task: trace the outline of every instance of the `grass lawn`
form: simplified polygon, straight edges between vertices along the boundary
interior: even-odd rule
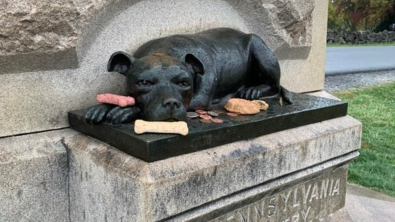
[[[361,121],[363,125],[362,142],[362,147],[360,150],[360,156],[355,160],[350,163],[348,181],[352,182],[395,197],[395,83],[383,85],[370,88],[351,91],[343,91],[334,93],[334,95],[349,103],[348,114]]]
[[[365,44],[334,44],[336,43],[327,44],[327,47],[360,47],[377,46],[395,46],[395,42],[391,42],[393,43],[381,43]]]

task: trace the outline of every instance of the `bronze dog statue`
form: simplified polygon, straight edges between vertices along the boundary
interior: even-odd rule
[[[224,104],[229,98],[236,97],[252,100],[279,97],[288,103],[292,104],[291,93],[284,88],[280,86],[280,68],[277,59],[261,38],[254,34],[246,34],[230,28],[218,28],[191,35],[177,35],[156,39],[148,42],[139,47],[133,56],[123,52],[117,52],[112,55],[108,63],[108,71],[114,71],[126,75],[126,86],[127,94],[135,98],[137,106],[123,108],[105,104],[93,106],[86,111],[85,118],[88,123],[96,124],[106,120],[114,124],[128,123],[140,116],[145,120],[156,121],[186,120],[186,114],[187,110],[201,109],[210,110],[213,104]]]

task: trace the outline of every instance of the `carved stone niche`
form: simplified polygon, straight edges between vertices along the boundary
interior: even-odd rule
[[[324,85],[324,59],[327,1],[316,0],[302,1],[275,0],[257,1],[220,0],[206,1],[201,0],[177,1],[173,0],[169,1],[147,0],[138,1],[120,0],[97,0],[66,1],[60,5],[53,1],[37,1],[20,0],[11,2],[7,1],[0,2],[0,15],[5,19],[0,19],[0,82],[8,83],[0,86],[0,96],[6,105],[0,115],[0,122],[4,123],[0,129],[0,136],[5,136],[57,129],[69,126],[67,119],[67,111],[81,109],[95,104],[95,95],[107,92],[124,94],[123,77],[106,72],[106,63],[113,52],[121,50],[132,53],[136,48],[148,40],[177,33],[192,33],[218,27],[231,27],[246,32],[256,33],[264,39],[279,59],[282,72],[281,85],[294,92],[305,92],[321,90]],[[29,88],[29,102],[21,105],[19,99],[26,96],[26,81],[37,87]],[[3,75],[11,72],[14,75]]]

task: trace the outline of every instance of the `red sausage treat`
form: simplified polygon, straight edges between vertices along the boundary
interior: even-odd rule
[[[112,104],[117,105],[121,107],[132,106],[135,104],[135,100],[133,97],[123,96],[107,93],[103,94],[101,94],[97,95],[97,101],[100,103]]]

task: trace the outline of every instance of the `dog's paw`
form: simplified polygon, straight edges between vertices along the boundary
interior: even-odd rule
[[[258,85],[260,86],[255,86],[247,88],[243,90],[239,93],[238,97],[241,98],[249,100],[256,100],[260,98],[273,95],[273,88],[268,85]]]
[[[106,118],[108,122],[109,122],[115,125],[129,123],[141,116],[141,112],[139,108],[135,106],[132,107],[115,107],[109,111]]]
[[[107,113],[110,111],[113,106],[113,105],[104,104],[100,104],[91,107],[86,110],[85,115],[85,121],[90,124],[98,124],[104,121]]]

